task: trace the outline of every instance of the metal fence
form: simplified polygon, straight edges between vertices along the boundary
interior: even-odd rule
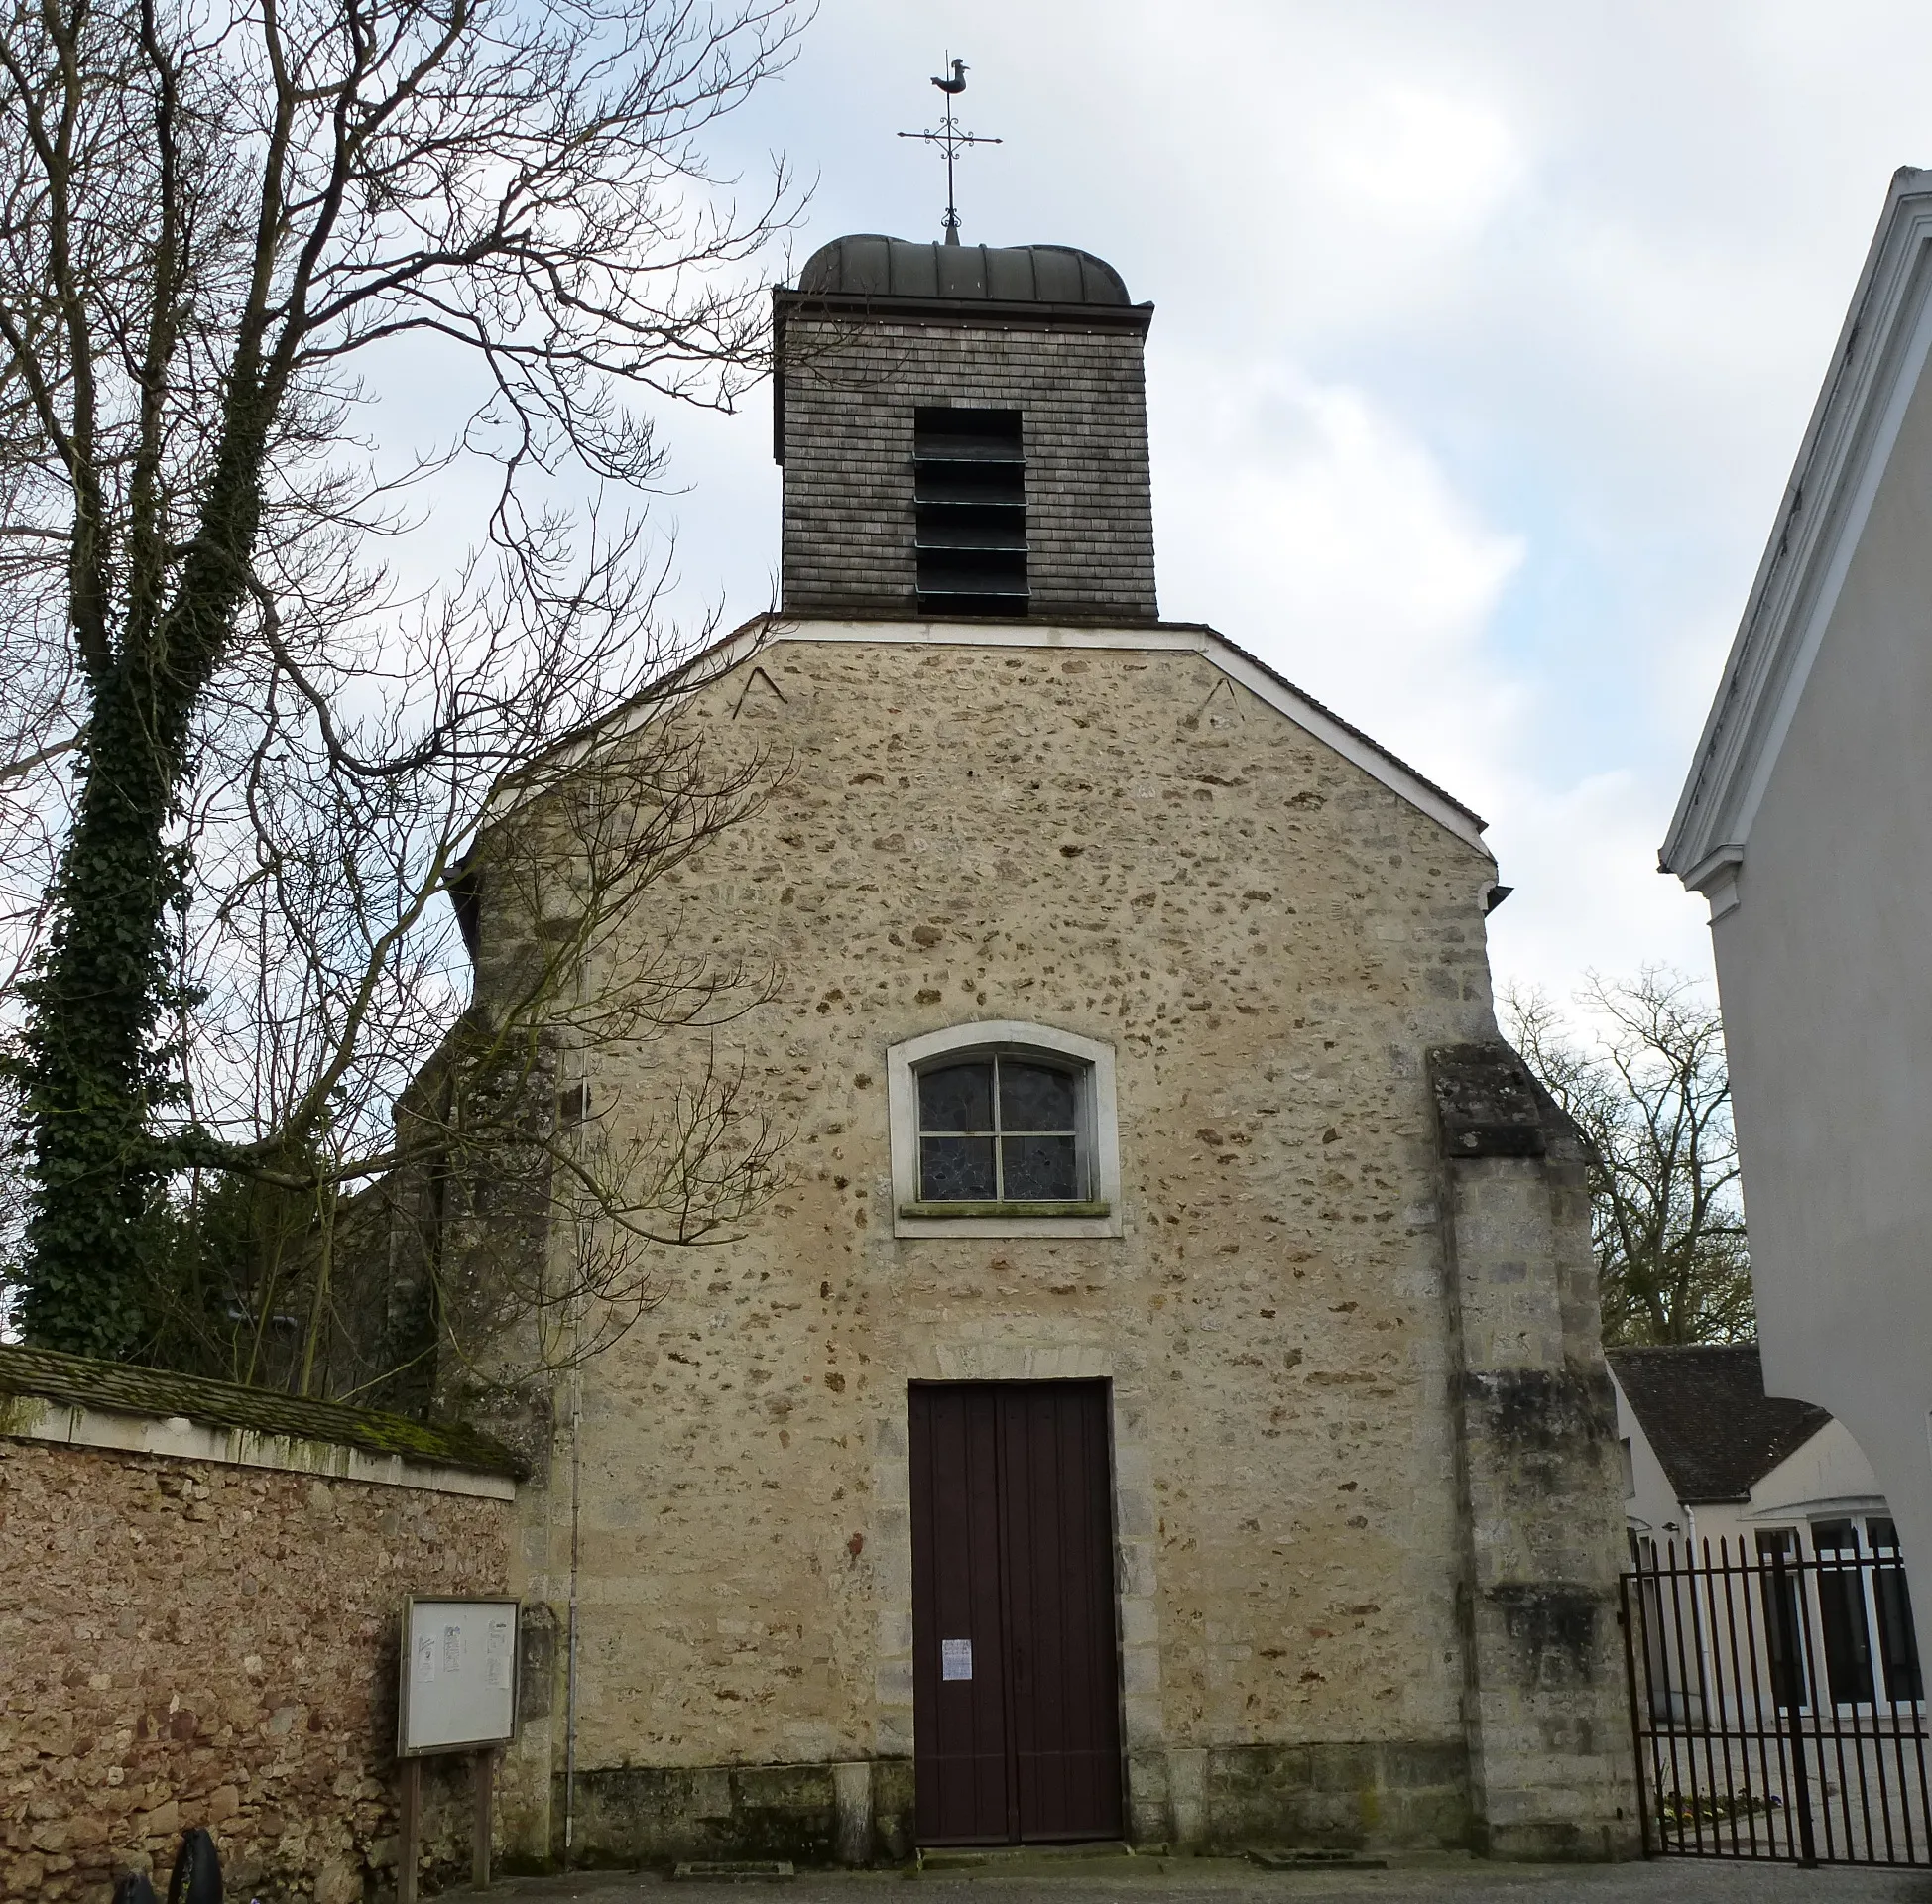
[[[1825,1547],[1806,1559],[1791,1530],[1758,1533],[1754,1550],[1642,1544],[1623,1582],[1624,1623],[1646,1847],[1653,1853],[1817,1863],[1932,1865],[1932,1810],[1923,1680],[1898,1552]]]

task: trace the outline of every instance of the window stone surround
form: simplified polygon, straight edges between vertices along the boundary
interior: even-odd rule
[[[1000,1238],[1118,1239],[1123,1235],[1115,1049],[1111,1044],[1056,1027],[1019,1020],[997,1019],[964,1022],[894,1044],[886,1053],[894,1233],[897,1239]],[[906,1207],[919,1202],[917,1071],[942,1055],[964,1057],[979,1050],[1024,1052],[1029,1049],[1073,1061],[1084,1068],[1081,1114],[1092,1203],[1105,1206],[1105,1214],[1061,1215],[906,1216]]]

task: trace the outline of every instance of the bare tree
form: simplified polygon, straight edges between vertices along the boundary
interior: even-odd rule
[[[198,1130],[268,1132],[217,1168],[193,1173],[176,1203],[181,1255],[147,1281],[150,1321],[167,1359],[252,1381],[423,1406],[450,1384],[512,1383],[607,1347],[664,1292],[666,1254],[720,1241],[772,1188],[781,1136],[717,1042],[732,1020],[771,996],[777,974],[762,964],[678,949],[648,903],[657,885],[764,801],[783,771],[758,748],[724,761],[679,716],[679,703],[709,683],[713,663],[699,659],[571,743],[535,755],[488,790],[480,823],[465,801],[448,811],[444,771],[382,783],[320,781],[337,799],[258,797],[252,825],[232,835],[254,854],[195,935],[194,988],[206,1001],[189,1067]],[[650,1106],[627,1105],[587,1080],[650,1070],[664,1080]],[[705,1061],[681,1064],[694,1039]]]
[[[1511,988],[1505,993],[1506,1029],[1535,1074],[1582,1130],[1593,1149],[1593,1238],[1599,1269],[1606,1340],[1617,1344],[1665,1344],[1745,1340],[1755,1332],[1722,1018],[1688,978],[1661,968],[1646,968],[1632,982],[1592,979],[1578,997],[1586,1024],[1579,1032],[1541,992]]]
[[[29,1333],[55,1346],[121,1355],[155,1336],[156,1208],[242,1179],[251,1215],[234,1226],[279,1261],[261,1198],[308,1199],[302,1258],[324,1257],[335,1199],[427,1151],[428,1137],[371,1139],[372,1120],[465,1006],[445,910],[496,784],[612,703],[648,690],[693,644],[657,629],[653,570],[637,519],[569,509],[573,493],[636,493],[660,470],[650,399],[729,405],[758,368],[763,316],[748,264],[788,217],[785,178],[742,212],[704,163],[701,135],[785,60],[798,22],[785,0],[21,0],[0,14],[0,631],[36,656],[3,690],[23,699],[17,807],[59,851],[19,1063],[36,1180],[20,1305]],[[752,793],[667,740],[634,769],[660,787],[667,831],[612,849],[626,867],[589,916],[624,911],[664,864]],[[471,395],[458,425],[405,453],[357,441],[351,426],[400,351]],[[527,1047],[568,992],[562,957],[540,963],[521,1006],[487,1026],[471,1009],[446,1059],[479,1081]],[[248,1286],[204,1289],[209,1314],[237,1310],[259,1337],[292,1314],[258,1266]],[[756,1184],[760,1143],[718,1140],[707,1164],[719,1212]],[[387,564],[434,498],[438,560],[414,584]],[[478,1142],[482,1083],[456,1089],[437,1140]],[[476,467],[489,474],[465,557],[448,507]],[[584,1166],[607,1224],[655,1201]],[[646,984],[635,1033],[676,994]],[[310,1376],[321,1326],[304,1322]]]

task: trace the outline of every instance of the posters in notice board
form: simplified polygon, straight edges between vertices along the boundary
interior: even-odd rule
[[[410,1598],[403,1607],[398,1751],[403,1756],[481,1749],[509,1742],[515,1732],[519,1606],[515,1600]]]

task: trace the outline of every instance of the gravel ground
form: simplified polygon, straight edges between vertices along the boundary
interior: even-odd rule
[[[775,1886],[675,1883],[649,1873],[599,1873],[504,1880],[486,1892],[444,1892],[448,1904],[485,1898],[514,1904],[747,1904],[769,1895],[775,1904],[885,1904],[895,1888],[912,1882],[935,1904],[1111,1904],[1116,1898],[1139,1904],[1300,1904],[1305,1900],[1363,1900],[1365,1904],[1417,1904],[1443,1898],[1462,1904],[1932,1904],[1932,1871],[1830,1868],[1808,1871],[1789,1866],[1669,1859],[1616,1866],[1552,1867],[1487,1863],[1466,1857],[1396,1859],[1385,1870],[1268,1872],[1236,1860],[1149,1857],[1069,1861],[1058,1867],[1039,1862],[968,1872],[802,1874],[793,1882]]]

